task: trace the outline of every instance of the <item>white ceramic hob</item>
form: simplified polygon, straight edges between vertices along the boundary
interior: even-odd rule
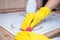
[[[21,31],[20,28],[23,21],[25,17],[24,15],[26,15],[24,13],[26,12],[16,12],[12,13],[0,14],[0,26],[1,26],[11,33],[11,34],[15,35],[17,32]],[[48,32],[57,28],[60,28],[60,14],[57,14],[53,13],[47,17],[39,24],[33,29],[34,31],[32,32],[40,33],[44,33]],[[38,28],[43,27],[40,29]],[[37,30],[36,31],[36,29],[37,29]],[[58,40],[59,40],[59,39],[58,38]]]

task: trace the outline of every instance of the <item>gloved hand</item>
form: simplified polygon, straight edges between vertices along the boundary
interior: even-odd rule
[[[17,40],[51,40],[49,38],[42,34],[37,34],[32,32],[24,31],[23,32],[19,32],[15,35],[14,39]]]
[[[22,22],[22,26],[21,29],[24,30],[31,31],[34,26],[36,25],[45,18],[50,14],[51,10],[47,7],[42,7],[42,8],[35,13],[36,14],[28,13],[23,23]]]

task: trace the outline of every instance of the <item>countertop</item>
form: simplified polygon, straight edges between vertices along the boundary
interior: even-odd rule
[[[14,40],[14,36],[10,33],[0,26],[0,40]]]

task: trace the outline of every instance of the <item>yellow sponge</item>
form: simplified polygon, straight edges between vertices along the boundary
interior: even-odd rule
[[[51,40],[49,38],[42,34],[37,34],[33,32],[23,31],[24,32],[19,32],[15,35],[14,39],[15,37],[15,40]]]

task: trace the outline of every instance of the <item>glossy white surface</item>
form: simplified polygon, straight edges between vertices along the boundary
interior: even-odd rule
[[[0,26],[1,26],[14,35],[14,36],[16,33],[20,31],[20,28],[23,21],[24,20],[24,17],[23,15],[25,12],[23,12],[23,13],[22,12],[15,12],[15,13],[6,13],[6,14],[0,14]],[[43,20],[40,24],[36,26],[33,30],[35,29],[38,29],[38,30],[36,30],[32,32],[36,32],[36,33],[46,33],[46,32],[56,29],[56,28],[60,28],[60,15],[53,13],[47,17],[46,19]],[[44,26],[41,29],[38,29],[38,28],[40,28],[41,26]],[[60,40],[60,39],[56,39],[56,40]],[[55,16],[52,15],[55,14]],[[22,13],[22,14],[21,13]]]

